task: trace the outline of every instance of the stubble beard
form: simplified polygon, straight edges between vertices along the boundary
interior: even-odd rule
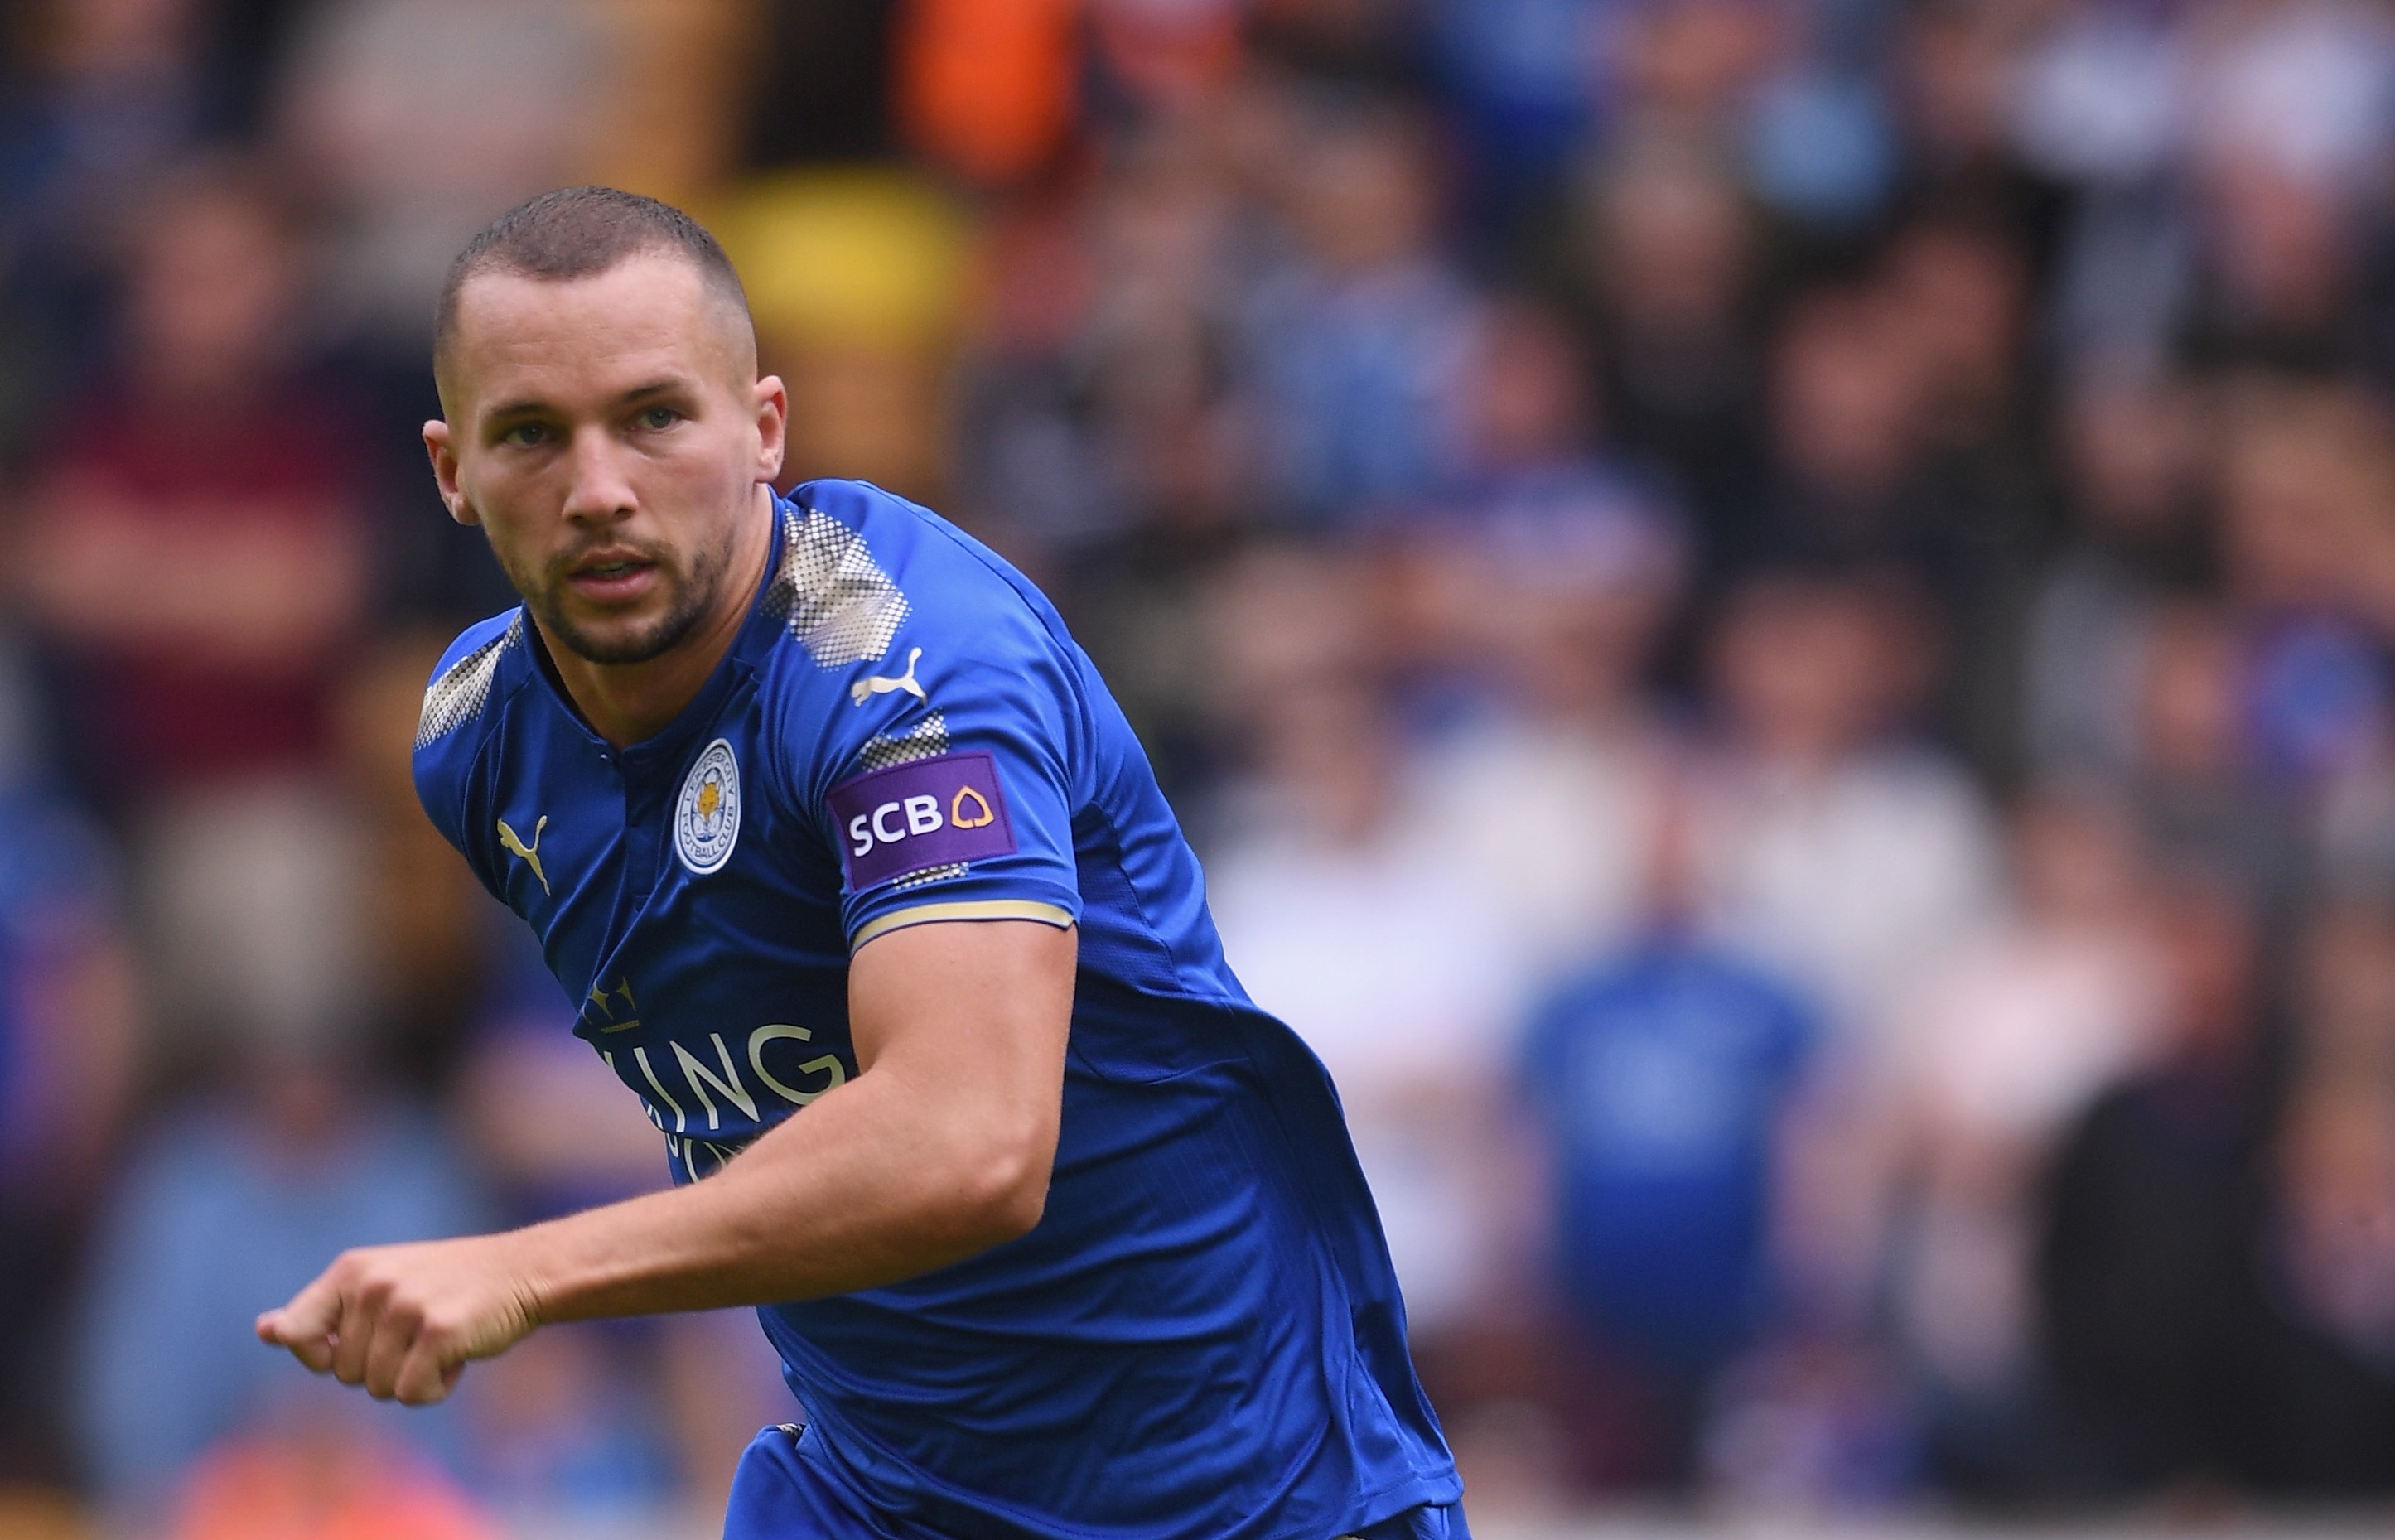
[[[685,572],[660,551],[648,557],[671,598],[664,613],[648,622],[611,632],[599,631],[570,619],[560,601],[568,581],[562,570],[549,583],[529,582],[512,570],[507,575],[548,636],[586,662],[605,666],[634,665],[655,660],[683,642],[712,611],[720,597],[731,556],[728,549],[718,551],[701,550],[695,553]]]

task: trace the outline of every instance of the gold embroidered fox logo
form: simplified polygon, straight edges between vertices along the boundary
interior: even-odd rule
[[[532,843],[528,846],[504,819],[496,820],[496,830],[503,848],[506,852],[525,861],[543,887],[545,894],[552,894],[537,854],[537,846],[549,817],[544,815],[536,822]]]
[[[896,677],[870,676],[860,680],[851,686],[850,692],[853,705],[862,706],[869,697],[895,691],[904,691],[921,700],[928,700],[926,693],[915,677],[915,669],[923,650],[919,646],[910,651],[905,674]]]

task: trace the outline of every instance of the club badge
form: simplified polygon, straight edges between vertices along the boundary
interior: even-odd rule
[[[741,800],[738,767],[728,740],[717,738],[698,756],[683,783],[676,813],[674,830],[677,854],[687,869],[696,875],[708,875],[721,869],[733,855],[741,822]]]

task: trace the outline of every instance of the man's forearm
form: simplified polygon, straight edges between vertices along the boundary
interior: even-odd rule
[[[764,1304],[840,1294],[894,1281],[958,1261],[1024,1232],[1037,1220],[1052,1150],[1016,1129],[996,1129],[972,1119],[929,1115],[901,1065],[889,1063],[834,1090],[759,1139],[718,1174],[691,1186],[632,1199],[505,1235],[541,1321]]]
[[[506,1233],[346,1252],[285,1306],[261,1314],[256,1332],[313,1368],[381,1395],[418,1403],[444,1397],[467,1361],[500,1352],[543,1321],[787,1301],[879,1286],[947,1265],[1028,1231],[1040,1215],[1057,1146],[1076,936],[1044,924],[1014,922],[903,928],[861,949],[852,968],[851,1031],[860,1072],[766,1133],[707,1181]]]

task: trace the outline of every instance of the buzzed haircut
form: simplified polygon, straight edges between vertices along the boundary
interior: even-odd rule
[[[500,272],[555,283],[600,274],[636,255],[681,254],[696,267],[704,282],[746,316],[748,299],[735,269],[714,236],[685,212],[655,199],[608,187],[586,185],[555,190],[536,196],[500,216],[470,241],[449,266],[435,310],[434,356],[437,371],[454,335],[460,292],[467,282],[484,272]]]

